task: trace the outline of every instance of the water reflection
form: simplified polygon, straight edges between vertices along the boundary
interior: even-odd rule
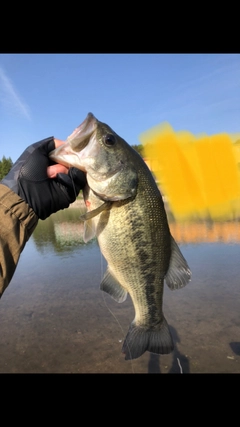
[[[171,329],[175,346],[174,352],[169,355],[157,355],[146,353],[138,359],[128,362],[121,353],[122,341],[134,316],[133,306],[130,297],[122,304],[118,304],[107,295],[99,290],[100,282],[106,268],[106,263],[101,255],[96,239],[87,244],[82,241],[83,223],[78,219],[85,209],[72,207],[53,215],[45,221],[40,221],[24,250],[12,282],[1,299],[0,312],[1,331],[0,340],[0,372],[40,372],[63,373],[67,372],[92,373],[177,373],[240,372],[240,314],[239,310],[240,290],[240,277],[239,255],[240,249],[239,222],[179,224],[170,219],[170,228],[192,270],[192,281],[184,289],[172,292],[165,286],[163,309]]]
[[[190,373],[189,361],[187,357],[179,351],[178,347],[178,343],[180,343],[180,339],[179,337],[176,329],[170,325],[169,324],[170,330],[173,338],[175,349],[174,347],[173,357],[172,359],[170,369],[169,367],[165,365],[164,367],[164,371],[168,370],[169,375],[170,374],[183,373]],[[150,352],[149,356],[148,369],[148,373],[163,373],[161,372],[161,368],[160,359],[162,358],[164,364],[164,360],[165,356],[161,356],[156,354],[151,354]]]
[[[240,223],[238,219],[234,221],[216,222],[205,221],[193,222],[192,223],[186,222],[180,223],[170,222],[170,226],[172,233],[177,241],[180,243],[191,243],[214,242],[222,242],[227,243],[240,242]]]
[[[78,246],[85,245],[82,237],[83,235],[83,222],[79,220],[81,215],[85,212],[84,206],[80,208],[71,208],[67,210],[60,211],[51,216],[43,221],[39,221],[38,225],[33,234],[33,238],[37,248],[42,253],[47,247],[51,247],[56,253],[67,252],[71,251],[74,246]]]
[[[232,350],[236,355],[240,356],[240,342],[232,342],[231,341],[230,346]]]
[[[80,208],[72,208],[58,212],[48,218],[44,221],[40,221],[33,235],[33,238],[39,250],[49,244],[51,245],[56,252],[67,251],[72,250],[72,246],[85,244],[83,241],[83,223],[79,218],[85,211],[84,207]],[[170,217],[169,221],[170,229],[175,239],[179,244],[202,243],[212,243],[216,242],[229,243],[240,243],[240,224],[239,220],[231,221],[214,222],[210,221],[188,222],[176,222]]]

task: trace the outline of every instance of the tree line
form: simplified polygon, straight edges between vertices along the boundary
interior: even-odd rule
[[[2,160],[0,160],[0,180],[1,180],[7,175],[11,168],[13,164],[13,163],[10,157],[6,158],[4,155],[2,158]]]

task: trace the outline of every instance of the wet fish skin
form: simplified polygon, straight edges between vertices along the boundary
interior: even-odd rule
[[[59,147],[51,155],[52,159],[60,163],[67,161],[70,165],[86,171],[88,184],[84,190],[84,198],[90,217],[84,221],[84,238],[86,242],[96,235],[102,253],[108,263],[106,272],[101,282],[100,289],[106,292],[119,303],[125,301],[129,292],[135,311],[135,317],[129,328],[122,349],[126,360],[138,358],[146,351],[161,354],[170,353],[174,347],[170,331],[162,310],[164,280],[171,289],[177,289],[186,285],[191,277],[191,272],[175,241],[171,235],[161,194],[150,171],[140,155],[108,126],[100,122],[90,113],[82,125],[85,136],[81,137],[81,129],[75,131],[80,142],[76,142],[74,137],[67,142],[67,155],[64,148]],[[104,201],[113,202],[103,206]]]

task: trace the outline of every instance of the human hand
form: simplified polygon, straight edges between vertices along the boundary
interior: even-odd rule
[[[15,163],[8,174],[1,182],[8,187],[26,201],[40,219],[45,219],[54,213],[61,209],[67,208],[69,204],[74,202],[81,189],[83,189],[86,183],[85,173],[75,168],[69,168],[55,163],[49,157],[49,153],[65,142],[50,137],[33,144],[26,149]]]

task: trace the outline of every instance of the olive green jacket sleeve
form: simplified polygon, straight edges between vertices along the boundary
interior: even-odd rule
[[[38,217],[29,205],[15,193],[6,186],[0,183],[0,298],[10,282],[14,273],[19,260],[20,255],[30,237],[38,223]]]

